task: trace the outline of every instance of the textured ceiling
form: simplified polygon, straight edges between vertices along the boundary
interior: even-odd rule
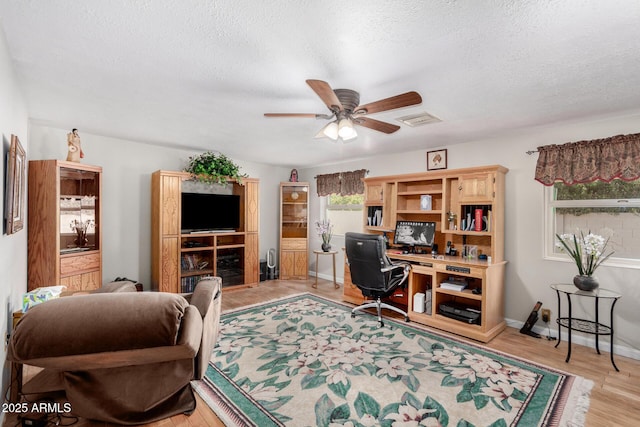
[[[596,118],[640,111],[640,1],[518,0],[487,1],[423,0],[403,1],[221,0],[0,0],[0,17],[15,69],[24,89],[31,119],[40,124],[126,139],[198,150],[217,150],[235,159],[301,167],[385,153],[441,146],[495,136],[518,129],[584,118]],[[328,113],[325,105],[304,82],[310,78],[328,81],[332,87],[358,90],[363,104],[412,90],[422,94],[423,105],[376,114],[370,117],[396,123],[399,116],[426,111],[440,118],[443,122],[414,128],[405,125],[391,136],[358,126],[359,137],[346,144],[313,138],[326,121],[304,118],[264,118],[263,112]]]

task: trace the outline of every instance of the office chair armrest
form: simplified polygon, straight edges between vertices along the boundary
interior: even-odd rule
[[[409,263],[405,262],[401,262],[399,263],[395,263],[390,265],[386,267],[381,268],[381,271],[384,273],[391,271],[398,268],[404,268],[407,275],[410,270],[411,265]]]
[[[403,276],[399,282],[398,281],[396,286],[397,286],[403,283],[407,280],[411,267],[410,263],[404,262],[398,262],[400,263],[395,263],[386,267],[384,267],[380,270],[384,273],[387,273],[396,269],[401,268],[403,269]]]

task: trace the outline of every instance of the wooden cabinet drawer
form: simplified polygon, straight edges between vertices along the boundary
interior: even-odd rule
[[[99,271],[95,271],[87,273],[74,275],[61,278],[60,284],[67,287],[66,292],[76,292],[89,291],[97,289],[101,286],[101,279]]]
[[[86,271],[95,270],[100,268],[100,252],[84,255],[64,257],[60,259],[60,276],[66,276],[71,275]]]
[[[307,250],[307,239],[303,238],[289,238],[287,239],[282,239],[281,244],[281,250]]]

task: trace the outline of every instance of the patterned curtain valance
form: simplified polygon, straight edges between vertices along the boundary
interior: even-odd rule
[[[325,196],[330,194],[339,193],[340,189],[340,173],[333,173],[331,174],[319,175],[316,177],[317,189],[318,196]]]
[[[568,143],[560,145],[550,145],[538,147],[539,154],[535,174],[535,179],[548,187],[558,181],[568,184],[588,183],[598,180],[608,182],[616,178],[628,181],[640,179],[640,134],[629,134],[600,139]]]
[[[364,184],[362,180],[365,176],[367,171],[363,169],[355,171],[335,173],[316,176],[317,184],[317,190],[318,196],[326,196],[332,194],[347,195],[360,194],[364,194]]]

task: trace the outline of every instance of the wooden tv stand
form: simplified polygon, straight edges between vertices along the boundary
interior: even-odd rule
[[[184,292],[191,292],[196,283],[205,276],[218,276],[222,278],[223,290],[255,286],[259,285],[259,249],[258,228],[259,214],[258,192],[259,180],[254,178],[243,178],[241,183],[231,179],[227,185],[231,187],[232,193],[240,196],[240,228],[234,231],[181,233],[181,197],[183,181],[193,179],[190,173],[160,170],[153,173],[151,181],[152,241],[152,290],[177,293]]]

